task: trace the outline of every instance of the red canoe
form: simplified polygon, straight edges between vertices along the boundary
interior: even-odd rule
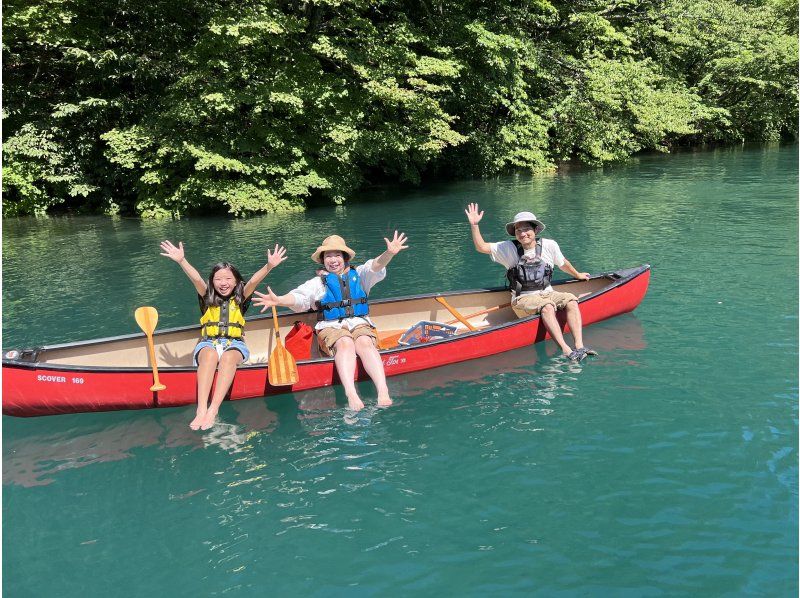
[[[82,412],[181,406],[196,403],[196,375],[191,362],[192,352],[198,336],[198,325],[155,332],[154,338],[159,377],[167,389],[151,393],[152,375],[144,334],[137,334],[22,350],[5,350],[2,362],[2,413],[17,416],[33,416]],[[509,293],[506,289],[485,289],[442,294],[448,304],[477,329],[472,331],[452,320],[452,316],[433,294],[371,301],[370,316],[378,328],[384,344],[395,345],[380,352],[387,375],[393,376],[483,357],[522,347],[549,338],[538,316],[518,319],[508,305]],[[320,357],[314,349],[310,359],[297,361],[299,381],[291,387],[273,387],[268,382],[267,365],[275,340],[271,317],[257,316],[247,320],[247,342],[251,352],[250,360],[239,367],[230,392],[231,400],[307,390],[331,385],[338,382],[333,359]],[[650,276],[650,265],[593,275],[589,281],[568,280],[553,283],[554,288],[578,295],[584,326],[635,310],[646,294]],[[421,321],[431,321],[459,325],[454,336],[406,346],[396,344],[397,336]],[[316,313],[283,313],[279,318],[282,339],[297,320],[314,326]],[[368,377],[360,367],[356,376],[359,381]]]

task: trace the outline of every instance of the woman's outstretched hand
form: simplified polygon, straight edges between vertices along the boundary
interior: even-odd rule
[[[270,287],[267,287],[267,292],[266,294],[256,291],[252,294],[256,297],[252,300],[252,305],[263,308],[259,311],[262,313],[267,310],[267,309],[278,305],[278,297],[273,292]]]
[[[183,243],[180,241],[177,247],[169,240],[165,240],[159,244],[163,252],[159,255],[165,256],[178,263],[185,259]]]
[[[384,238],[387,245],[387,252],[393,256],[397,254],[401,251],[407,249],[408,247],[405,243],[407,242],[407,238],[405,234],[394,231],[394,236],[391,242],[388,238]]]
[[[484,215],[484,211],[479,211],[479,207],[477,203],[470,203],[465,211],[469,222],[472,225],[478,225]]]
[[[276,244],[274,251],[268,250],[267,255],[267,262],[271,270],[275,268],[288,258],[286,254],[286,249],[278,244]]]

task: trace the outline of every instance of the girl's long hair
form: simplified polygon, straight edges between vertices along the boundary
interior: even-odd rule
[[[233,297],[238,305],[243,305],[245,298],[243,295],[245,284],[240,273],[236,267],[230,263],[226,262],[220,262],[213,266],[207,282],[207,290],[203,300],[207,306],[219,306],[224,302]],[[215,289],[213,284],[214,274],[223,269],[229,269],[232,273],[236,281],[236,285],[230,296],[224,297],[218,294]]]

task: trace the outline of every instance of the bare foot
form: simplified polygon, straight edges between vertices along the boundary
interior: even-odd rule
[[[200,429],[203,430],[207,430],[213,427],[215,423],[217,414],[217,410],[210,410],[206,414],[201,424]]]
[[[356,395],[352,396],[348,396],[348,404],[350,409],[357,412],[364,408],[364,405],[361,399]]]
[[[377,405],[380,407],[387,407],[393,404],[393,402],[391,398],[387,395],[385,396],[378,396],[377,401]]]
[[[190,422],[189,427],[193,430],[198,430],[202,424],[202,423],[206,415],[205,411],[202,413],[198,411],[195,418]]]

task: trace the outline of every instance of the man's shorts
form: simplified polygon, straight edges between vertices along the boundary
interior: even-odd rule
[[[243,340],[239,339],[216,338],[201,340],[196,346],[193,355],[193,364],[198,367],[198,356],[201,350],[207,347],[216,350],[219,359],[225,351],[232,350],[237,350],[242,354],[244,362],[248,359],[250,354],[249,350]]]
[[[355,327],[352,331],[345,327],[340,328],[332,327],[323,328],[317,331],[317,335],[320,351],[324,354],[330,356],[335,356],[335,345],[338,340],[344,337],[351,337],[353,341],[362,336],[366,336],[372,339],[374,346],[378,349],[378,337],[376,328],[367,324],[362,324]]]
[[[512,308],[518,317],[522,318],[531,315],[539,314],[546,305],[553,305],[555,309],[564,309],[570,301],[576,301],[577,297],[570,293],[555,291],[550,291],[536,294],[521,295],[513,304]]]

